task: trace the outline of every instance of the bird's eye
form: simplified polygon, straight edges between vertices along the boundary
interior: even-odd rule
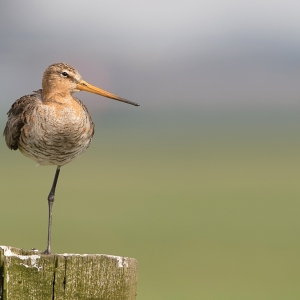
[[[63,72],[60,74],[64,77],[68,77],[68,73],[64,71],[65,72]]]

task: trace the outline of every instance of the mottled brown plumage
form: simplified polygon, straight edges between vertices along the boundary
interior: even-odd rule
[[[47,100],[45,105],[43,101],[42,89],[32,94],[21,98],[14,103],[8,114],[9,117],[4,132],[7,146],[11,149],[15,150],[19,149],[24,155],[34,160],[41,165],[51,165],[62,166],[68,163],[87,149],[91,143],[94,132],[94,124],[86,107],[79,99],[73,97],[69,99],[70,102],[63,105],[54,100]],[[77,107],[77,115],[74,106]]]
[[[60,171],[60,167],[70,162],[85,151],[91,143],[94,132],[94,124],[88,111],[84,104],[78,99],[72,96],[73,93],[83,90],[137,106],[138,104],[112,94],[90,84],[83,80],[81,76],[76,69],[69,65],[64,63],[55,63],[47,68],[43,75],[42,88],[30,95],[24,96],[17,100],[12,106],[8,113],[8,120],[4,130],[4,134],[7,146],[13,150],[19,149],[24,155],[34,160],[41,165],[56,165],[57,169],[52,187],[48,197],[49,209],[48,244],[45,253],[50,253],[50,243],[52,216],[52,208],[57,180]]]

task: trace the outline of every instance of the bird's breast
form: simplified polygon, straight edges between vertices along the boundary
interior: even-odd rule
[[[52,102],[38,106],[31,114],[27,116],[25,124],[22,130],[20,141],[20,150],[26,155],[34,159],[41,165],[46,164],[64,165],[86,150],[91,142],[94,130],[94,125],[87,110],[74,100],[72,103],[58,103]]]
[[[79,105],[52,104],[50,105],[45,105],[38,107],[35,119],[37,119],[37,124],[36,130],[41,129],[42,135],[51,136],[53,139],[63,137],[68,138],[72,140],[79,134],[86,131],[86,127],[90,126],[88,118],[87,118],[83,109],[80,109]]]

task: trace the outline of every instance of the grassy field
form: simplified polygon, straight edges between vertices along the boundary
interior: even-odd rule
[[[300,251],[299,229],[300,225],[300,111],[255,112],[227,111],[201,113],[189,111],[149,112],[128,112],[121,111],[108,112],[99,117],[95,112],[96,133],[91,148],[81,157],[66,167],[62,168],[54,206],[52,250],[59,253],[102,253],[138,258],[139,264],[138,300],[199,300],[300,299],[299,277]],[[33,247],[43,250],[46,246],[47,208],[47,197],[55,171],[55,167],[36,167],[34,163],[17,152],[6,150],[4,140],[0,143],[1,215],[0,219],[1,233],[0,243],[29,249]]]

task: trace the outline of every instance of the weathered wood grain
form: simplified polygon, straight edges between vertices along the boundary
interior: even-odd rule
[[[7,300],[26,300],[30,299],[37,300],[75,300],[79,299],[132,300],[136,299],[137,279],[137,261],[133,258],[97,254],[93,255],[81,254],[56,254],[46,255],[38,251],[31,250],[27,251],[12,247],[0,246],[0,299]]]

